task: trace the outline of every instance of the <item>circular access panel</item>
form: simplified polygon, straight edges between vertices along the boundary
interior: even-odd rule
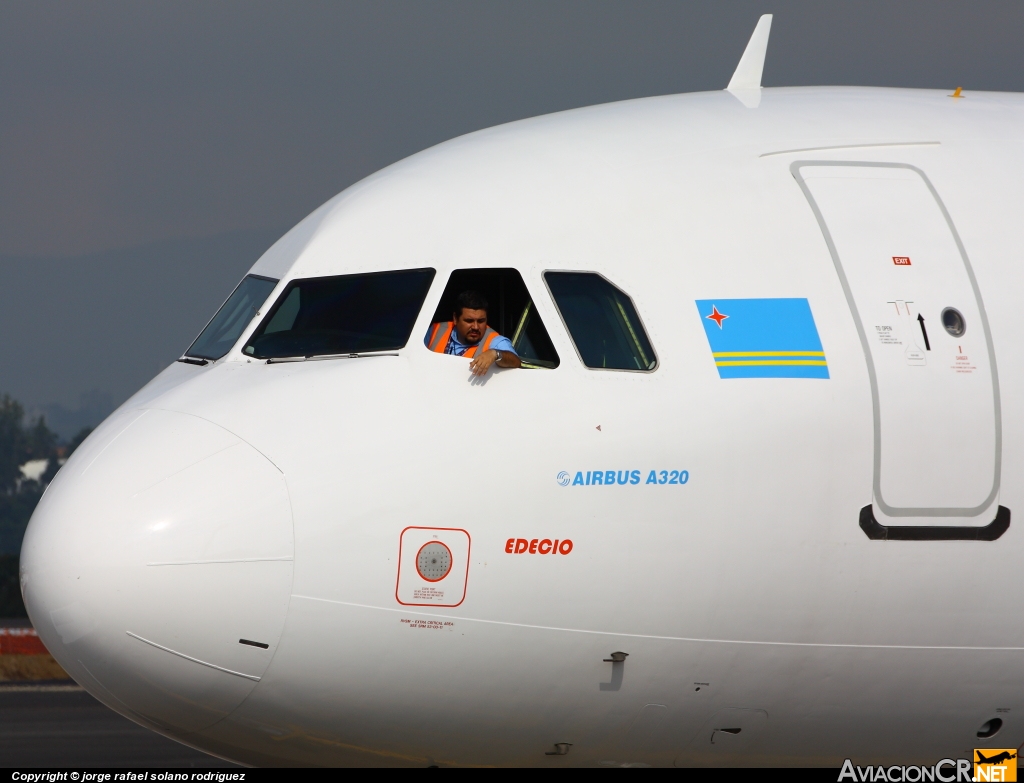
[[[941,316],[942,323],[946,331],[951,335],[955,337],[960,337],[965,333],[966,325],[963,315],[955,308],[947,307],[942,311]]]
[[[416,564],[419,575],[426,581],[436,582],[445,578],[451,570],[452,562],[451,552],[445,544],[436,541],[425,544],[418,552]]]

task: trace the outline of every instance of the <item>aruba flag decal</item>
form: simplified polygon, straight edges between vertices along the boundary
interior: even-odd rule
[[[807,298],[786,298],[782,299],[739,299],[695,300],[719,374],[721,378],[829,378],[827,362]]]

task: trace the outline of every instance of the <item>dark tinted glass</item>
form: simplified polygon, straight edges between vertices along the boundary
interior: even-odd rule
[[[558,366],[559,362],[558,356],[545,328],[531,300],[526,303],[516,329],[511,338],[516,353],[521,357],[524,367],[535,367],[554,368]]]
[[[575,272],[545,272],[545,279],[572,339],[585,365],[591,368],[642,371],[652,370],[656,364],[656,357],[630,298],[598,274]]]
[[[273,279],[250,275],[245,277],[186,353],[187,356],[209,359],[219,359],[229,351],[251,320],[257,314],[278,281]]]
[[[259,358],[329,355],[394,350],[404,347],[434,275],[434,269],[411,270],[295,280],[288,285],[277,302],[243,349],[246,354]]]
[[[941,314],[942,323],[947,332],[954,337],[959,337],[963,335],[966,327],[964,317],[959,311],[954,308],[945,308]]]

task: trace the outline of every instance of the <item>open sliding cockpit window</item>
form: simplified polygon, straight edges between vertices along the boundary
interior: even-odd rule
[[[261,308],[279,280],[255,275],[248,275],[243,279],[185,354],[182,361],[197,360],[191,363],[206,364],[206,360],[215,360],[224,356],[233,346],[252,319],[259,314]]]
[[[243,354],[261,359],[294,358],[325,356],[346,356],[399,350],[406,345],[435,273],[433,269],[417,269],[292,280],[243,348]]]
[[[545,272],[544,277],[561,316],[583,363],[589,368],[646,372],[654,370],[657,364],[657,358],[631,298],[599,274],[590,272],[551,272]]]
[[[559,358],[528,290],[519,271],[512,268],[492,268],[488,269],[461,269],[453,272],[436,309],[424,341],[428,348],[443,353],[454,332],[447,328],[452,320],[460,295],[470,292],[479,296],[486,304],[487,326],[499,335],[507,338],[522,362],[522,368],[556,368],[559,363]]]

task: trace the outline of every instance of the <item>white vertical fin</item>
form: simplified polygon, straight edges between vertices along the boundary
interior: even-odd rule
[[[731,92],[760,89],[763,70],[772,19],[772,14],[766,14],[761,16],[731,79],[727,88]]]

